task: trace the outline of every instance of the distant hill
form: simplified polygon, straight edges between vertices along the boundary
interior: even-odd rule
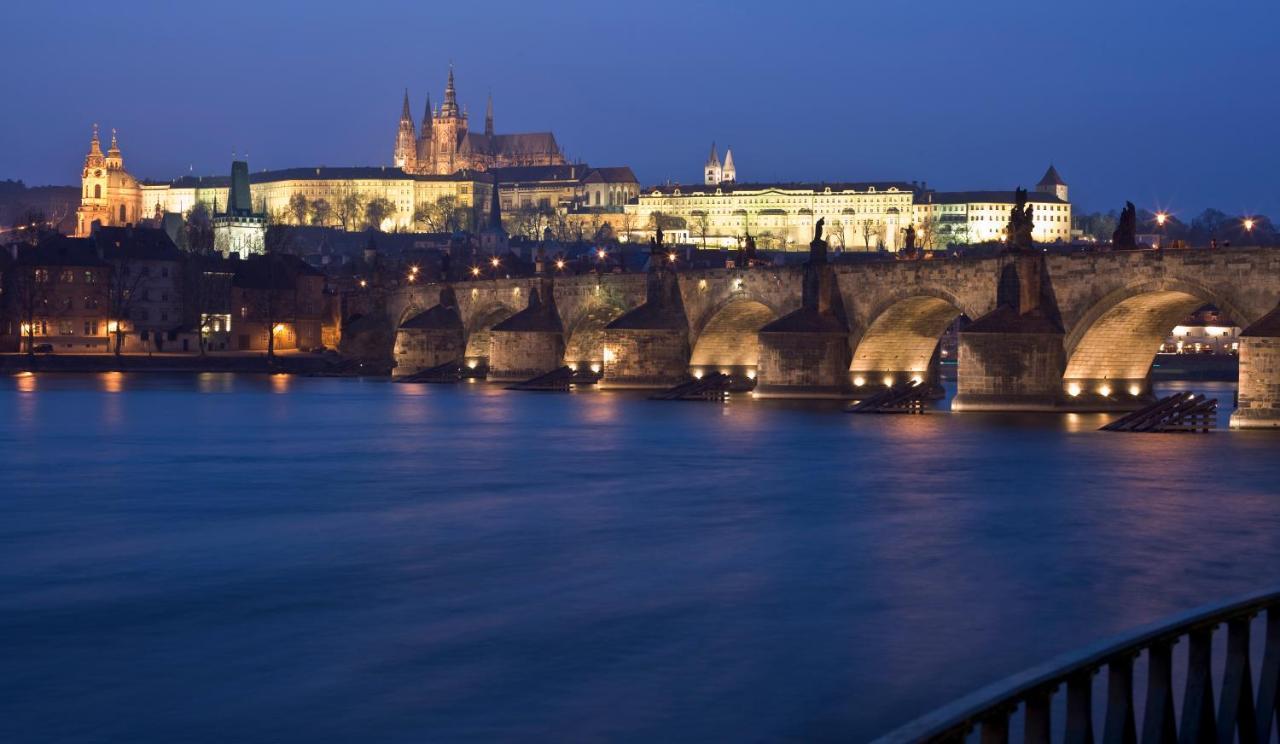
[[[70,234],[75,228],[75,213],[80,201],[80,189],[75,186],[50,186],[28,187],[20,180],[0,180],[0,227],[7,228],[21,220],[30,211],[38,211],[43,213],[47,219],[59,218],[58,228],[61,232]]]

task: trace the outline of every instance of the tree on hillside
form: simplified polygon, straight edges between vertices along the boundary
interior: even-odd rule
[[[332,208],[329,202],[323,198],[319,198],[310,203],[310,208],[311,224],[323,226],[328,224],[332,215]]]
[[[212,224],[212,217],[208,207],[202,202],[197,202],[186,212],[184,228],[182,235],[185,244],[183,247],[189,252],[199,254],[205,254],[213,252],[214,242]]]
[[[394,216],[396,209],[395,204],[385,197],[376,197],[368,202],[365,207],[365,224],[367,228],[381,231],[384,222]]]
[[[335,205],[335,211],[338,219],[344,230],[350,231],[359,225],[364,215],[364,207],[365,201],[352,184],[346,184],[343,188]]]
[[[307,224],[307,219],[310,211],[308,201],[304,193],[300,192],[295,192],[290,198],[288,204],[288,211],[293,220],[296,225],[301,226]]]

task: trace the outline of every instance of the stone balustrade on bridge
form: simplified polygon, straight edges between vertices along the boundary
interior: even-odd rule
[[[395,339],[393,347],[376,351],[395,358],[396,374],[409,374],[461,358],[471,366],[487,366],[495,378],[508,379],[549,371],[560,365],[587,365],[603,370],[602,387],[661,387],[714,370],[753,379],[760,397],[850,396],[910,379],[937,380],[940,337],[958,316],[972,320],[960,334],[955,410],[1124,410],[1151,401],[1149,371],[1161,342],[1179,320],[1203,305],[1213,304],[1242,326],[1240,396],[1233,426],[1280,425],[1280,250],[1259,248],[1242,250],[1093,252],[1069,254],[1012,254],[985,258],[826,264],[824,255],[802,266],[677,270],[658,262],[648,274],[547,275],[408,286],[389,295],[382,338]]]

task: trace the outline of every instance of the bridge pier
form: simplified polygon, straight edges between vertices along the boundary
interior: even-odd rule
[[[546,373],[564,366],[565,342],[563,328],[555,304],[553,287],[550,281],[545,280],[541,283],[541,293],[538,287],[530,288],[527,308],[494,326],[490,334],[489,371],[487,379],[494,382],[520,382]]]
[[[394,348],[395,363],[393,377],[411,375],[462,358],[465,353],[465,337],[463,324],[457,308],[456,298],[452,289],[447,286],[441,290],[439,304],[408,319],[397,329]]]
[[[688,379],[691,354],[688,323],[675,272],[667,266],[660,232],[651,246],[650,265],[646,281],[646,299],[644,304],[620,316],[604,328],[603,371],[598,388],[668,388]]]
[[[958,367],[958,392],[951,405],[953,411],[1061,411],[1065,365],[1064,332],[1058,318],[1043,255],[1016,255],[1001,267],[996,309],[975,321],[960,336]]]
[[[1242,332],[1240,337],[1238,401],[1237,407],[1230,419],[1230,428],[1280,428],[1280,306]]]
[[[757,335],[759,343],[758,377],[754,395],[759,398],[826,398],[847,396],[849,381],[850,348],[848,326],[834,273],[827,261],[827,245],[819,229],[810,245],[810,255],[804,269],[801,307],[760,329]]]

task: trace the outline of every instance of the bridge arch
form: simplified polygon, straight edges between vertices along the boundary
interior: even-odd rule
[[[1160,279],[1131,285],[1112,291],[1090,306],[1064,338],[1066,366],[1063,376],[1064,390],[1070,398],[1084,394],[1140,396],[1149,392],[1148,375],[1160,345],[1179,320],[1203,306],[1211,304],[1228,314],[1235,322],[1243,324],[1249,320],[1230,299],[1212,288],[1197,282],[1175,279]]]
[[[605,327],[624,313],[626,309],[622,302],[610,297],[590,302],[566,325],[565,363],[571,364],[603,365],[605,333]]]
[[[937,376],[937,360],[935,356],[942,335],[955,319],[965,314],[960,299],[943,288],[914,288],[895,293],[877,305],[869,315],[865,325],[854,341],[850,375],[854,387],[890,385],[912,379],[926,380]]]
[[[690,360],[690,368],[696,376],[703,371],[720,371],[728,373],[741,373],[754,378],[759,358],[759,329],[781,316],[779,311],[768,303],[741,293],[727,299],[706,313],[693,338]]]
[[[488,358],[490,354],[491,331],[494,326],[515,314],[516,310],[503,303],[495,303],[486,306],[478,312],[472,313],[470,318],[466,325],[467,335],[465,356],[469,364],[475,360]]]

